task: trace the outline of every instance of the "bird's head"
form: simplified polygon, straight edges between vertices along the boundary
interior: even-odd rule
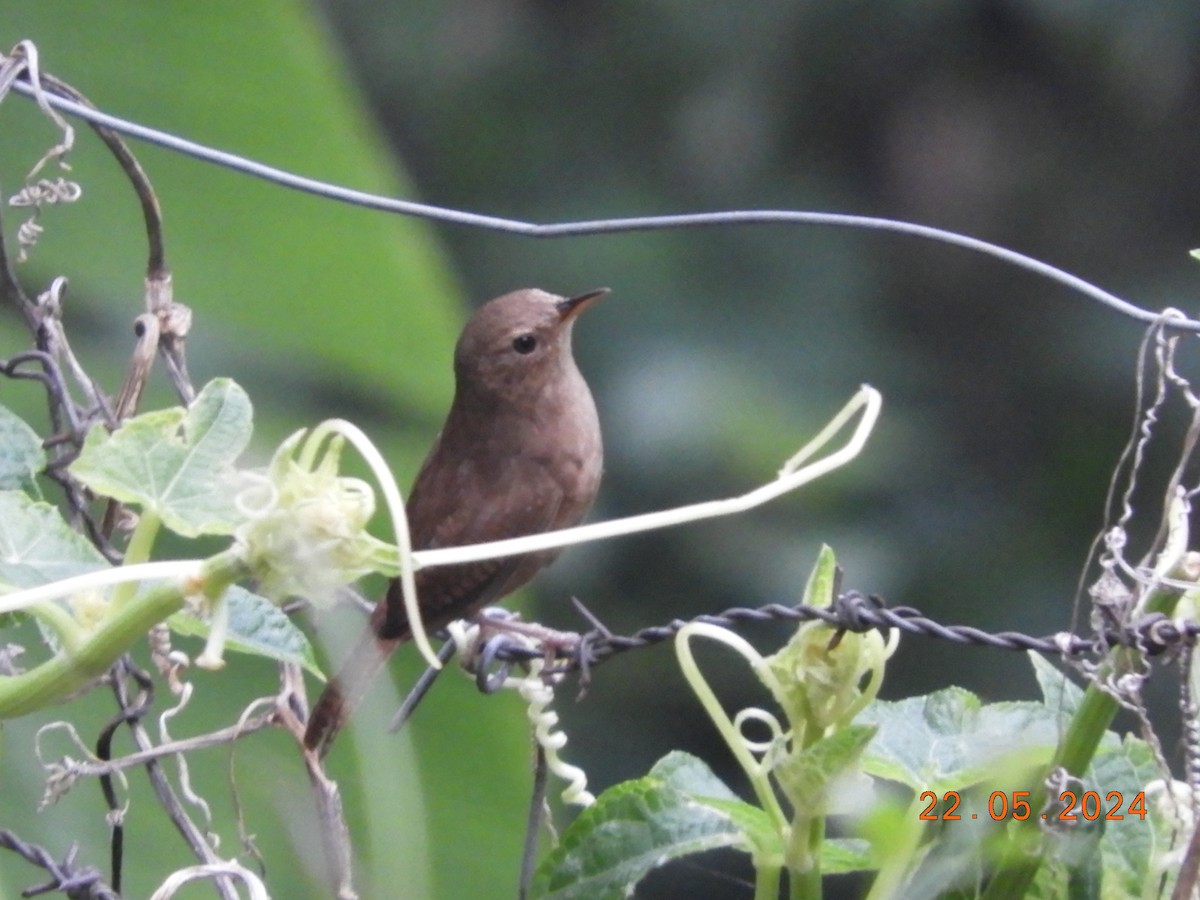
[[[458,391],[478,396],[512,398],[533,397],[564,378],[576,374],[571,347],[571,334],[575,318],[593,302],[608,293],[607,287],[566,299],[538,289],[523,289],[498,297],[477,310],[463,330],[455,350],[455,372]]]

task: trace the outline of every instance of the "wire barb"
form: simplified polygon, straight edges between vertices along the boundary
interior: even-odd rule
[[[584,671],[623,653],[647,648],[669,640],[691,621],[728,628],[750,622],[822,620],[836,630],[860,633],[895,628],[910,634],[1009,651],[1030,651],[1069,658],[1101,656],[1116,646],[1137,646],[1148,656],[1156,656],[1188,646],[1200,636],[1200,622],[1172,619],[1162,614],[1149,614],[1124,627],[1115,626],[1089,637],[1067,632],[1040,637],[1015,631],[989,632],[969,625],[944,625],[910,607],[888,608],[878,596],[848,590],[837,597],[830,608],[772,603],[757,607],[732,607],[720,613],[700,615],[690,620],[675,619],[663,625],[646,627],[630,635],[616,635],[593,628],[572,645],[530,647],[524,639],[500,633],[492,636],[478,651],[478,660],[470,665],[482,692],[491,694],[511,664],[546,658],[548,650],[553,652],[554,671]]]
[[[105,883],[99,870],[92,866],[77,866],[78,845],[73,843],[68,849],[61,862],[56,861],[50,852],[39,846],[26,842],[9,829],[0,828],[0,847],[10,850],[32,864],[45,870],[50,876],[50,881],[22,890],[22,897],[32,897],[56,892],[60,892],[78,900],[120,900],[118,893]]]

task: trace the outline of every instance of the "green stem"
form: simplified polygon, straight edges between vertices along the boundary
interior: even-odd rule
[[[131,565],[149,561],[154,542],[161,528],[161,520],[153,512],[143,511],[132,533],[124,555],[124,564]],[[139,587],[137,582],[129,582],[117,586],[114,590],[112,600],[113,608],[118,610],[124,607],[136,594]]]
[[[1100,742],[1119,709],[1118,701],[1092,684],[1088,688],[1059,745],[1049,771],[1061,768],[1070,776],[1081,777],[1091,763]],[[1000,870],[989,884],[983,895],[984,900],[1004,900],[1024,896],[1043,861],[1038,848],[1040,815],[1035,815],[1026,820],[1013,823],[1010,827],[1009,843]],[[1032,809],[1036,812],[1044,809],[1048,799],[1044,783],[1034,790],[1030,799]]]
[[[1101,740],[1111,724],[1119,708],[1117,701],[1092,683],[1086,690],[1051,763],[1051,770],[1061,767],[1070,775],[1081,777],[1089,765]],[[1122,655],[1128,651],[1119,651]]]
[[[44,627],[53,632],[57,639],[62,650],[67,653],[76,652],[86,638],[86,632],[64,608],[52,601],[36,604],[26,611]]]
[[[781,868],[777,865],[766,864],[756,867],[756,872],[754,900],[778,900]]]
[[[1050,771],[1062,768],[1069,776],[1082,777],[1090,764],[1101,740],[1116,716],[1119,706],[1116,700],[1093,684],[1089,685],[1056,751]],[[1042,857],[1037,851],[1040,834],[1036,815],[1027,820],[1012,824],[1009,836],[1009,842],[998,870],[983,894],[984,900],[1006,900],[1024,895],[1040,868]],[[1184,592],[1178,588],[1159,584],[1147,596],[1141,607],[1144,612],[1172,615]],[[1137,650],[1120,649],[1112,652],[1107,668],[1107,678],[1136,669],[1140,661]],[[1165,574],[1168,579],[1195,581],[1195,572],[1189,572],[1184,561],[1180,561]],[[1034,811],[1043,809],[1048,798],[1043,784],[1034,791],[1030,801]]]
[[[233,550],[227,550],[205,561],[195,582],[187,584],[177,580],[158,585],[135,596],[120,609],[114,605],[101,625],[72,652],[64,651],[33,669],[20,675],[0,678],[0,719],[12,718],[32,712],[59,701],[101,675],[141,636],[154,625],[164,620],[184,606],[185,594],[200,590],[209,596],[222,591],[247,574],[240,554]]]
[[[209,670],[218,670],[224,666],[223,655],[228,635],[230,614],[229,603],[219,594],[215,597],[209,594],[210,619],[209,634],[202,652],[195,660],[197,667]]]
[[[903,819],[905,824],[899,840],[893,845],[889,845],[886,857],[882,863],[866,900],[880,900],[900,896],[900,889],[908,875],[913,871],[918,849],[926,830],[919,814],[925,803],[915,795]]]
[[[821,850],[825,835],[825,822],[823,816],[805,817],[797,814],[793,820],[788,862],[789,890],[790,900],[819,900],[822,894]],[[798,858],[800,853],[806,862],[803,866],[796,865]],[[805,846],[799,846],[802,840]]]

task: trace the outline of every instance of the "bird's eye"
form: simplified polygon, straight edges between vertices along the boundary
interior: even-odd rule
[[[538,341],[535,335],[527,333],[518,336],[513,340],[512,345],[513,349],[518,353],[523,355],[531,353],[537,346]]]

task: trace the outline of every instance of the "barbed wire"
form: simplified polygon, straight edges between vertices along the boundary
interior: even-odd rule
[[[14,832],[5,828],[0,828],[0,846],[13,851],[30,863],[43,869],[50,875],[50,881],[23,890],[22,897],[32,897],[57,892],[63,893],[73,900],[120,900],[119,894],[105,883],[99,870],[92,866],[77,866],[76,859],[79,848],[77,843],[72,843],[59,863],[47,849],[23,840]]]
[[[694,622],[729,628],[746,623],[823,621],[839,632],[865,632],[895,628],[909,634],[1008,651],[1031,651],[1070,659],[1103,655],[1115,647],[1136,647],[1152,657],[1190,645],[1200,636],[1200,621],[1173,619],[1161,613],[1147,614],[1123,627],[1085,637],[1065,630],[1048,636],[1035,636],[1016,631],[991,632],[969,625],[944,625],[912,607],[886,607],[880,597],[850,590],[839,595],[829,607],[772,603],[756,607],[733,607],[716,614],[704,614],[687,620],[676,618],[665,624],[642,628],[628,635],[614,635],[598,628],[578,635],[572,642],[551,642],[541,647],[531,647],[529,643],[503,630],[507,614],[502,610],[488,611],[496,616],[498,632],[481,643],[477,657],[467,663],[483,693],[498,691],[508,674],[508,666],[546,657],[550,652],[555,665],[545,671],[549,674],[579,672],[586,676],[590,669],[626,652],[648,648],[672,639],[682,628]]]
[[[931,226],[881,217],[809,211],[767,209],[722,211],[544,223],[481,214],[375,194],[300,175],[104,112],[56,93],[53,83],[39,88],[30,83],[27,73],[14,78],[11,89],[30,99],[43,99],[53,108],[107,129],[300,192],[358,206],[438,222],[540,238],[559,238],[698,227],[761,225],[807,225],[889,232],[938,242],[990,256],[1063,285],[1138,321],[1153,323],[1162,313],[1142,308],[1070,273],[1035,258],[987,241]],[[1170,327],[1200,333],[1200,321],[1179,314],[1170,321]]]

